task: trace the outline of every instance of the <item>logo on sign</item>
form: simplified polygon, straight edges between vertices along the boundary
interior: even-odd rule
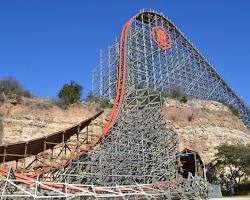
[[[152,30],[151,35],[152,33],[152,40],[163,50],[165,50],[171,48],[172,43],[171,39],[170,34],[165,31],[162,27],[154,27]]]

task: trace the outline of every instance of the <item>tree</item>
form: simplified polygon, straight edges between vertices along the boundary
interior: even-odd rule
[[[21,97],[32,97],[31,93],[27,90],[24,89],[20,83],[15,78],[11,77],[7,77],[0,80],[0,96],[1,101],[4,101],[5,99],[9,99],[18,101],[18,103],[21,99]]]
[[[236,190],[244,177],[245,178],[250,175],[250,147],[248,146],[223,145],[222,145],[217,148],[218,151],[216,155],[216,162],[215,166],[217,170],[219,173],[220,180],[226,184],[227,185],[231,182],[233,182],[235,186]]]
[[[83,87],[75,82],[76,81],[71,81],[68,85],[68,83],[63,85],[62,89],[59,92],[58,97],[67,105],[68,105],[79,102],[81,98]]]

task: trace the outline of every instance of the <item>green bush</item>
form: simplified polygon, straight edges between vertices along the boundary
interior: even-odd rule
[[[238,110],[232,106],[228,106],[228,107],[233,114],[238,117],[240,116],[240,114]]]
[[[58,96],[61,101],[66,105],[70,105],[76,103],[80,101],[83,88],[82,86],[78,84],[74,81],[71,81],[68,85],[68,83],[63,85],[62,89],[59,92]]]
[[[223,105],[228,107],[228,104],[223,100],[214,100],[216,101],[223,104]],[[213,99],[212,98],[212,100],[213,100]]]
[[[93,102],[99,105],[99,109],[101,110],[107,108],[112,108],[113,104],[111,103],[109,99],[101,97],[94,96],[93,92],[91,91],[90,91],[86,98],[86,101],[91,102]]]
[[[113,104],[111,104],[109,99],[101,99],[100,103],[100,107],[104,109],[105,108],[112,108]]]
[[[170,93],[165,92],[161,92],[161,97],[164,98],[172,98],[172,95],[171,97]]]
[[[1,101],[4,101],[5,99],[14,100],[18,102],[20,102],[22,97],[32,97],[31,93],[27,90],[25,90],[22,86],[16,79],[11,77],[7,77],[0,80],[0,87]]]
[[[183,96],[183,92],[180,87],[177,86],[173,86],[170,90],[170,94],[172,98],[179,99]]]
[[[178,86],[173,86],[170,90],[170,92],[169,93],[163,92],[162,93],[162,97],[166,97],[171,98],[178,100],[182,103],[186,103],[188,102],[188,98],[185,92]]]
[[[182,96],[180,100],[181,103],[187,103],[188,99],[187,96]]]
[[[1,93],[0,96],[0,106],[3,102],[4,104],[5,98],[5,97],[4,93]]]
[[[86,101],[91,102],[97,101],[101,98],[99,98],[95,96],[94,95],[92,91],[90,91],[87,96],[86,99]]]

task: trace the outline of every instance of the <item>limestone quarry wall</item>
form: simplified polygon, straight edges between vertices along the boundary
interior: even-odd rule
[[[36,98],[34,99],[26,99],[20,104],[14,105],[8,102],[0,106],[0,133],[2,137],[2,144],[5,144],[19,142],[37,138],[59,131],[72,126],[94,115],[97,111],[86,103],[82,103],[74,106],[72,106],[68,109],[64,109],[59,107],[53,101],[46,99]]]
[[[180,141],[180,150],[187,148],[198,152],[206,164],[213,160],[215,152],[215,147],[223,143],[234,144],[245,144],[250,143],[250,133],[239,119],[238,117],[234,116],[226,106],[219,102],[193,99],[188,101],[187,103],[180,103],[179,101],[171,99],[166,99],[164,109],[166,119],[179,135]],[[20,104],[14,105],[10,103],[5,103],[0,106],[0,135],[2,139],[2,144],[6,144],[34,139],[69,127],[92,116],[97,112],[93,105],[84,102],[66,109],[62,109],[49,100],[38,98],[26,99]],[[100,130],[96,135],[101,133]]]
[[[186,103],[180,103],[179,101],[171,99],[166,99],[165,104],[164,110],[166,118],[178,133],[180,141],[180,150],[187,148],[198,152],[203,160],[206,164],[212,161],[216,152],[215,148],[221,144],[234,144],[245,145],[250,143],[250,133],[249,131],[237,116],[234,115],[229,108],[221,103],[215,101],[201,100],[194,99],[190,100]]]

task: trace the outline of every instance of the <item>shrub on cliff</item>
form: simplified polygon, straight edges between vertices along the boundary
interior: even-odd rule
[[[183,96],[178,100],[182,103],[187,103],[188,99],[186,95],[185,95]]]
[[[173,86],[170,90],[170,94],[172,98],[179,99],[184,95],[182,89],[178,86]]]
[[[176,86],[172,86],[169,92],[163,92],[161,93],[162,97],[166,98],[170,98],[178,100],[181,103],[187,103],[188,101],[188,97],[186,93],[185,93],[181,87],[174,85]]]
[[[231,105],[229,106],[228,107],[233,114],[238,117],[240,117],[240,114],[238,110],[232,106]]]
[[[93,102],[99,105],[99,109],[102,110],[106,108],[112,108],[113,105],[109,99],[102,97],[95,96],[92,91],[90,91],[87,96],[86,99],[87,102]]]
[[[7,78],[0,79],[0,101],[4,101],[7,99],[12,100],[16,100],[14,101],[20,102],[22,97],[32,97],[31,93],[27,90],[24,89],[20,83],[16,79],[11,77],[7,77]]]
[[[86,101],[91,102],[99,101],[98,100],[99,98],[94,95],[92,91],[89,91],[89,92],[86,98]]]
[[[83,87],[74,81],[69,82],[71,83],[64,84],[62,88],[60,90],[58,96],[61,101],[66,105],[70,105],[79,102],[81,98]]]

